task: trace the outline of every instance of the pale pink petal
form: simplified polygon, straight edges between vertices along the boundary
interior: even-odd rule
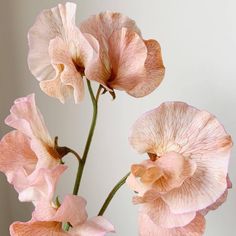
[[[147,57],[145,61],[145,76],[143,76],[142,80],[137,83],[135,87],[131,90],[127,92],[134,97],[142,97],[148,95],[158,87],[162,81],[164,77],[165,72],[165,68],[163,64],[160,45],[157,41],[153,40],[146,40],[148,41],[144,41],[147,48]]]
[[[39,15],[35,23],[30,30],[28,34],[29,50],[28,61],[29,67],[34,76],[40,81],[46,79],[54,79],[56,74],[55,70],[51,64],[51,60],[48,52],[49,42],[56,37],[61,37],[64,41],[68,40],[69,31],[72,29],[75,24],[75,20],[76,4],[67,2],[69,3],[64,4],[60,4],[56,7],[51,9],[45,10]]]
[[[155,181],[154,185],[156,190],[160,192],[166,192],[170,191],[170,190],[181,186],[185,180],[193,175],[196,169],[196,163],[190,159],[186,159],[181,155],[175,152],[170,152],[168,153],[163,155],[161,158],[157,159],[156,164],[163,172],[163,174],[159,179]]]
[[[218,122],[216,118],[207,112],[200,111],[184,103],[178,102],[166,102],[156,109],[144,114],[134,125],[129,139],[132,146],[139,152],[153,153],[160,157],[167,153],[174,151],[181,154],[186,158],[196,163],[197,168],[193,176],[186,179],[181,187],[174,189],[162,196],[163,200],[168,204],[172,212],[180,214],[181,213],[195,211],[205,208],[215,202],[224,192],[227,186],[226,179],[230,154],[232,143],[230,136],[225,131],[222,125]]]
[[[108,50],[107,49],[107,43],[109,39],[113,32],[121,29],[122,28],[127,28],[127,29],[135,32],[140,35],[141,35],[140,31],[136,25],[135,21],[120,13],[107,11],[101,13],[97,15],[94,15],[89,18],[81,23],[80,25],[80,29],[83,33],[87,33],[93,35],[98,41],[100,45],[102,50]],[[109,53],[106,51],[105,54]],[[102,56],[103,54],[105,52],[102,52]]]
[[[73,236],[104,236],[106,233],[115,232],[113,225],[103,217],[102,216],[98,216],[98,217],[91,218],[91,219],[87,221],[83,224],[74,227],[68,232]]]
[[[62,204],[58,209],[54,217],[53,218],[54,221],[65,222],[70,222],[70,223],[73,227],[79,224],[83,224],[87,219],[88,216],[85,208],[86,206],[86,200],[81,197],[72,195],[66,195]]]
[[[80,73],[77,69],[71,55],[69,46],[62,38],[56,37],[50,41],[49,48],[49,53],[51,60],[51,62],[54,67],[56,71],[56,76],[53,80],[41,81],[40,85],[42,90],[48,95],[60,99],[64,104],[66,97],[70,95],[71,89],[73,87],[75,102],[79,102],[83,99],[84,93],[83,81],[81,76],[82,70]],[[60,80],[57,79],[60,77]]]
[[[227,199],[228,193],[228,189],[232,188],[232,184],[228,176],[227,177],[227,190],[225,190],[225,192],[212,204],[206,208],[200,211],[201,214],[205,215],[210,211],[215,210],[221,206]]]
[[[133,31],[129,31],[127,28],[123,28],[118,31],[114,32],[109,39],[108,43],[109,47],[109,55],[111,66],[111,74],[110,78],[107,82],[108,86],[112,88],[122,90],[129,91],[133,89],[145,76],[145,70],[144,65],[147,55],[147,49],[145,44],[138,34]]]
[[[142,204],[141,209],[141,214],[147,214],[153,222],[157,225],[161,227],[168,228],[172,228],[184,226],[188,224],[195,218],[196,214],[195,212],[191,212],[182,214],[175,214],[171,212],[167,204],[166,204],[160,197],[152,202],[150,202]]]
[[[19,197],[20,201],[32,201],[35,205],[42,200],[46,202],[50,202],[53,198],[57,182],[58,182],[59,178],[63,172],[67,169],[67,166],[63,165],[59,165],[51,169],[45,169],[41,168],[37,170],[37,169],[29,176],[28,177],[28,182],[29,180],[28,186],[24,190],[19,193]],[[37,214],[37,210],[36,213],[34,214]]]
[[[1,151],[0,156],[0,171],[5,173],[9,182],[14,185],[14,187],[18,192],[25,188],[28,184],[27,176],[31,174],[34,170],[35,166],[37,162],[37,158],[33,152],[30,147],[30,140],[23,134],[17,131],[12,131],[4,136],[0,142],[0,149]]]
[[[153,40],[143,41],[141,34],[134,21],[119,13],[109,12],[105,12],[95,16],[93,16],[83,22],[80,27],[82,32],[93,36],[97,39],[100,46],[99,51],[102,66],[94,68],[95,64],[92,65],[89,70],[89,80],[96,76],[95,70],[98,68],[102,71],[101,77],[106,88],[122,90],[135,97],[142,97],[152,92],[161,82],[164,76],[165,69],[162,62],[160,46],[157,41]],[[96,77],[95,81],[99,81]]]
[[[149,217],[148,215],[140,213],[139,218],[139,235],[142,236],[193,236],[201,236],[204,234],[205,228],[205,221],[204,217],[200,214],[197,214],[194,220],[187,225],[186,226],[173,228],[170,229],[157,226]]]
[[[186,179],[182,186],[178,188],[172,190],[166,194],[162,196],[163,200],[167,203],[173,212],[178,213],[182,213],[188,211],[195,211],[206,208],[217,200],[225,191],[227,187],[227,182],[226,180],[228,164],[228,159],[230,154],[229,150],[225,152],[217,153],[210,153],[206,154],[198,159],[193,157],[197,164],[197,168],[194,174],[191,178]]]
[[[58,222],[37,222],[31,221],[33,222],[14,222],[10,227],[10,235],[13,236],[33,236],[31,235],[38,236],[68,236],[70,235],[62,230],[62,224]]]
[[[11,114],[6,118],[5,123],[10,126],[20,131],[25,134],[31,138],[36,138],[40,139],[49,145],[53,145],[53,141],[50,136],[44,121],[43,117],[37,107],[35,103],[35,96],[36,95],[32,94],[26,97],[18,98],[14,103],[10,110]]]

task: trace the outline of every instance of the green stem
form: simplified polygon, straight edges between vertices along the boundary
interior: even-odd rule
[[[125,175],[114,187],[109,194],[104,203],[98,214],[98,216],[102,216],[106,210],[108,206],[118,190],[123,186],[126,181],[127,177],[131,174],[129,173]]]
[[[74,196],[75,195],[77,195],[79,190],[80,184],[87,158],[91,143],[95,128],[96,124],[97,116],[98,105],[98,101],[102,86],[99,86],[97,93],[95,98],[91,85],[91,84],[89,80],[87,80],[87,84],[90,96],[92,101],[93,107],[93,115],[90,129],[86,143],[83,155],[79,166],[77,172],[76,179],[73,191]]]

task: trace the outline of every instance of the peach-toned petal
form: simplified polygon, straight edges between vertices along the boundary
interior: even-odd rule
[[[180,187],[174,189],[162,196],[163,200],[168,204],[172,212],[178,214],[186,212],[196,211],[207,207],[216,201],[224,192],[227,186],[226,179],[230,154],[232,143],[230,136],[225,131],[223,127],[214,116],[205,111],[200,111],[197,109],[180,102],[168,102],[161,105],[161,106],[143,115],[134,125],[129,139],[131,144],[137,151],[142,153],[146,152],[155,154],[160,157],[168,153],[173,151],[196,163],[196,170],[191,178],[187,178]]]
[[[204,217],[200,214],[197,214],[194,220],[187,225],[186,226],[173,228],[170,229],[157,226],[149,217],[148,215],[140,213],[139,218],[139,235],[142,236],[170,236],[201,236],[204,234],[205,228],[205,221]]]
[[[191,178],[186,179],[182,186],[178,188],[172,190],[166,194],[162,196],[163,200],[167,203],[173,212],[178,213],[182,213],[188,211],[194,211],[206,208],[217,200],[225,191],[227,187],[227,183],[226,178],[228,165],[229,151],[225,151],[227,152],[205,154],[203,157],[193,158],[197,164],[197,168],[194,174]]]
[[[108,43],[109,47],[109,55],[111,66],[111,75],[109,81],[107,81],[108,86],[115,89],[123,90],[128,91],[134,88],[142,79],[145,75],[144,66],[145,60],[147,56],[147,49],[142,39],[138,34],[133,31],[129,31],[127,28],[123,28],[118,31],[114,32],[109,39]]]
[[[68,195],[66,196],[65,196],[64,200],[60,207],[58,209],[54,217],[53,216],[53,220],[61,222],[70,222],[70,223],[73,227],[79,224],[83,224],[86,221],[88,216],[85,208],[86,206],[86,200],[81,197],[72,195]]]
[[[155,200],[155,201],[142,204],[141,209],[141,214],[147,214],[153,222],[157,225],[161,227],[168,228],[180,227],[184,226],[188,224],[194,219],[196,214],[195,212],[191,212],[183,214],[175,214],[171,212],[167,204],[160,198],[159,198]]]
[[[165,72],[165,68],[163,64],[160,45],[157,41],[153,40],[146,40],[148,41],[144,41],[147,48],[147,57],[145,63],[145,76],[143,76],[141,82],[137,83],[135,87],[128,91],[129,94],[135,97],[142,97],[148,94],[149,94],[159,86],[162,81],[164,77]]]
[[[19,98],[15,100],[13,107],[12,105],[10,112],[12,113],[5,119],[5,123],[10,126],[20,131],[25,134],[31,138],[36,138],[40,139],[46,143],[50,144],[49,145],[53,143],[53,141],[50,136],[44,121],[43,117],[37,107],[35,103],[35,96],[36,95],[32,94],[25,97]]]
[[[193,160],[186,159],[181,155],[175,152],[170,152],[166,154],[165,154],[160,158],[156,160],[156,165],[162,170],[163,174],[160,178],[155,181],[154,185],[156,190],[160,192],[166,192],[170,191],[170,190],[181,186],[185,180],[193,175],[196,169],[196,164]]]
[[[68,3],[64,4],[60,4],[56,7],[51,9],[45,10],[39,15],[35,23],[30,30],[28,34],[29,50],[28,61],[29,67],[34,76],[40,81],[46,79],[51,79],[55,78],[55,70],[51,64],[51,60],[48,52],[49,42],[53,39],[58,36],[66,41],[70,31],[75,24],[75,20],[76,4],[72,3]]]
[[[17,131],[12,131],[4,136],[0,142],[0,151],[1,149],[0,157],[0,171],[5,173],[9,182],[14,185],[14,187],[18,192],[23,190],[28,183],[27,176],[31,174],[34,170],[35,166],[37,162],[37,158],[33,152],[30,147],[30,141],[27,136]]]
[[[114,229],[113,225],[103,217],[101,216],[96,217],[92,218],[84,223],[84,224],[76,226],[69,231],[69,233],[73,236],[79,236],[77,235],[84,236],[104,236],[106,233],[115,232]]]
[[[206,208],[200,211],[201,214],[205,215],[210,211],[215,210],[221,206],[227,199],[228,193],[228,189],[232,188],[232,184],[228,176],[227,177],[227,188],[223,194],[212,204]]]
[[[14,222],[10,227],[10,235],[13,236],[33,236],[31,235],[38,236],[69,236],[69,234],[63,231],[62,228],[62,224],[57,222],[35,222],[31,221],[33,222],[25,222],[27,223],[19,222]]]
[[[135,21],[132,20],[126,16],[120,13],[107,11],[106,12],[99,13],[101,14],[91,16],[91,17],[84,21],[80,24],[80,29],[83,33],[87,33],[93,35],[98,41],[101,46],[102,51],[103,50],[107,49],[107,44],[108,40],[112,34],[114,32],[121,29],[122,28],[127,28],[127,29],[137,33],[137,34],[141,35],[140,31],[136,25]]]
[[[50,202],[52,200],[58,180],[61,175],[67,168],[68,167],[63,165],[59,165],[51,169],[44,169],[42,168],[38,170],[36,170],[29,176],[28,177],[28,182],[29,180],[28,186],[24,190],[19,193],[19,199],[22,201],[32,201],[36,206],[37,202],[39,202],[43,200],[44,201]]]
[[[56,37],[50,41],[49,48],[49,53],[51,60],[53,66],[56,71],[56,76],[53,80],[41,81],[40,85],[42,90],[48,95],[60,99],[64,104],[66,97],[70,95],[71,89],[72,88],[74,92],[74,97],[76,103],[82,100],[84,95],[84,91],[83,82],[81,74],[77,69],[73,61],[68,44],[60,38]],[[60,77],[60,80],[57,78]]]

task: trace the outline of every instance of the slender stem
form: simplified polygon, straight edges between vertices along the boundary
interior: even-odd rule
[[[116,184],[107,197],[103,205],[98,214],[98,216],[102,216],[106,210],[108,206],[118,190],[123,186],[126,181],[127,177],[131,174],[129,173],[127,174]]]
[[[98,105],[98,101],[101,90],[101,86],[99,86],[96,96],[95,98],[95,96],[92,89],[91,84],[89,80],[87,80],[87,84],[90,96],[92,101],[93,107],[93,115],[90,129],[86,143],[84,151],[80,164],[78,168],[76,179],[73,191],[73,194],[76,195],[78,194],[79,189],[83,173],[87,158],[90,147],[94,132],[96,124],[97,116]]]

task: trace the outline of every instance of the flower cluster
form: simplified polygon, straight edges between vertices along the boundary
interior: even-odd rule
[[[205,228],[205,216],[208,212],[217,208],[225,201],[231,184],[228,174],[228,166],[232,144],[231,138],[214,116],[207,112],[199,110],[181,102],[166,102],[157,108],[142,115],[133,125],[129,139],[131,146],[141,154],[146,153],[147,157],[143,162],[131,165],[131,172],[116,185],[109,195],[97,216],[89,219],[86,210],[86,200],[78,195],[79,188],[96,123],[99,94],[108,92],[115,98],[115,90],[121,90],[134,97],[143,97],[155,90],[163,80],[165,71],[162,59],[160,45],[156,40],[144,40],[135,22],[122,14],[114,12],[105,12],[92,16],[81,23],[79,27],[75,25],[76,4],[68,2],[51,9],[45,10],[40,14],[28,34],[29,48],[28,62],[30,70],[39,82],[43,92],[63,102],[72,95],[76,104],[83,99],[85,90],[84,79],[86,79],[94,108],[92,123],[84,151],[82,156],[67,147],[59,147],[56,138],[52,139],[45,124],[43,117],[36,105],[34,94],[16,100],[5,123],[15,129],[4,136],[0,142],[0,171],[5,174],[9,183],[13,185],[19,196],[20,201],[33,203],[34,207],[31,220],[27,222],[14,222],[10,227],[10,236],[40,236],[44,235],[73,236],[101,236],[115,231],[113,225],[102,216],[115,193],[125,182],[135,193],[132,203],[140,205],[138,221],[139,221],[139,236],[202,236]],[[54,193],[60,177],[68,168],[61,159],[70,152],[78,158],[79,165],[73,194],[67,194],[61,203]],[[98,83],[98,91],[95,97],[90,81]]]
[[[141,153],[146,153],[150,157],[140,164],[131,165],[131,173],[127,180],[127,184],[138,194],[134,196],[133,203],[141,205],[139,216],[139,227],[140,235],[144,236],[149,235],[175,236],[190,235],[199,236],[203,234],[205,226],[205,221],[204,216],[208,211],[216,209],[220,205],[226,200],[228,189],[232,186],[227,175],[228,169],[228,165],[232,144],[231,138],[214,116],[205,111],[201,111],[182,102],[166,102],[159,107],[146,113],[137,120],[133,127],[129,140],[134,149]]]
[[[62,204],[57,204],[53,201],[56,185],[60,176],[68,168],[64,165],[60,164],[61,157],[57,151],[46,127],[43,118],[36,105],[34,95],[30,95],[23,98],[17,99],[11,109],[11,113],[6,119],[5,123],[16,129],[5,135],[0,143],[0,148],[1,152],[0,159],[0,170],[6,174],[9,183],[11,183],[19,194],[19,200],[32,202],[35,208],[30,221],[25,223],[21,222],[16,222],[11,225],[10,230],[11,236],[51,235],[50,234],[74,236],[78,235],[87,236],[103,235],[107,232],[113,232],[114,228],[109,222],[102,217],[97,217],[87,220],[86,206],[86,202],[82,197],[70,195],[66,196]],[[61,227],[63,223],[69,222],[74,227],[66,234]]]
[[[56,7],[42,12],[38,17],[36,22],[30,30],[28,35],[29,43],[29,54],[28,59],[29,67],[34,76],[40,81],[40,86],[43,91],[50,96],[58,98],[62,102],[73,93],[75,102],[82,101],[84,93],[83,76],[85,76],[88,80],[95,81],[102,85],[106,90],[111,92],[115,89],[125,91],[129,94],[135,97],[141,97],[146,95],[153,91],[161,82],[164,76],[164,68],[162,60],[160,46],[158,42],[154,40],[144,40],[141,35],[140,31],[133,20],[119,13],[111,12],[106,12],[93,16],[81,23],[79,29],[75,24],[76,5],[73,3],[67,3],[63,5],[61,3]]]

